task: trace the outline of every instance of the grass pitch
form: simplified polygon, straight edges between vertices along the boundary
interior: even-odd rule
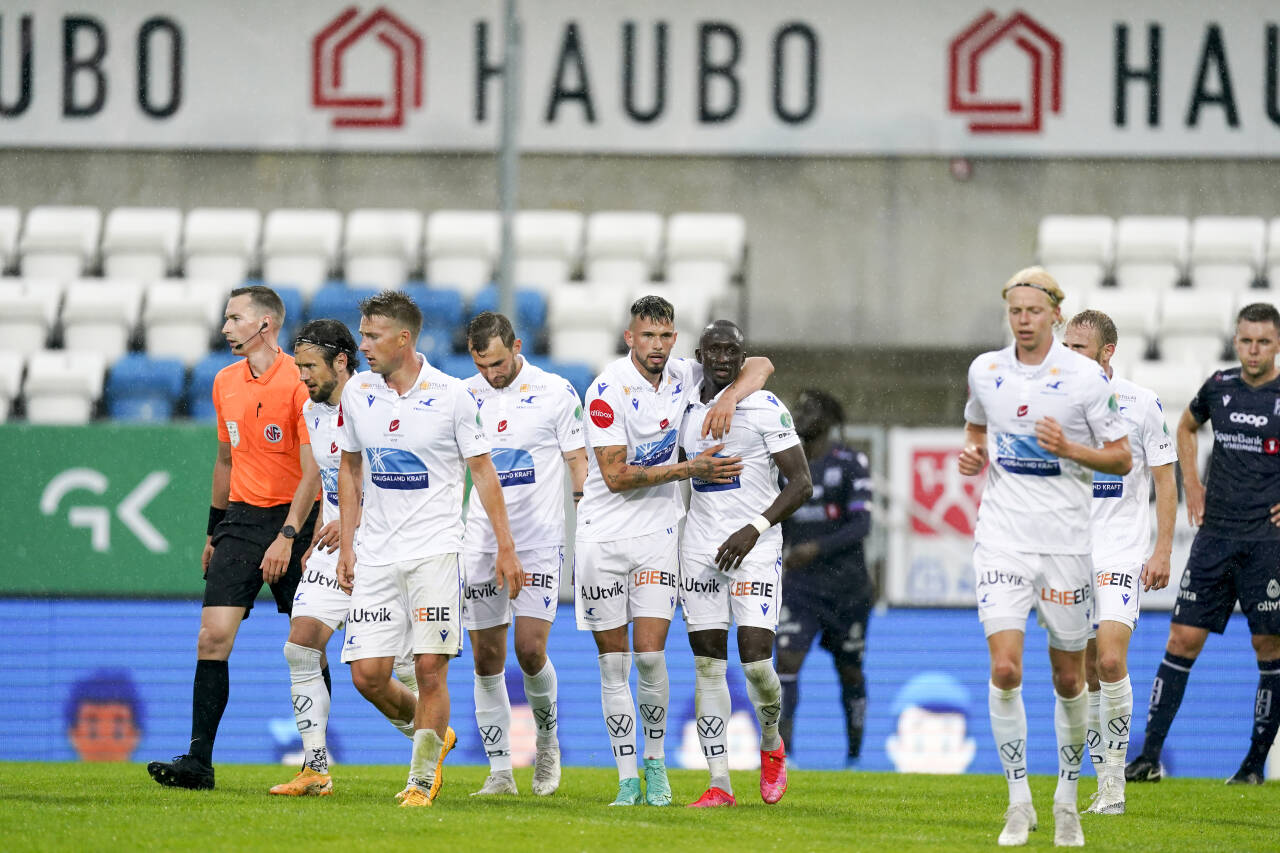
[[[399,810],[392,797],[403,787],[405,768],[389,766],[336,766],[334,796],[299,799],[267,796],[267,788],[293,775],[286,767],[255,765],[218,766],[217,789],[205,792],[165,789],[151,781],[142,764],[0,763],[0,848],[6,851],[175,849],[196,850],[392,850],[525,851],[737,851],[938,851],[994,849],[1006,802],[1004,779],[993,776],[940,776],[794,771],[785,800],[772,808],[760,802],[755,772],[733,773],[738,808],[691,810],[679,806],[696,799],[707,783],[702,771],[671,771],[677,807],[607,808],[617,786],[613,769],[566,767],[560,792],[548,799],[530,794],[531,770],[516,770],[520,797],[469,798],[486,777],[484,767],[446,765],[445,785],[434,808]],[[1167,779],[1157,784],[1129,785],[1126,816],[1082,816],[1087,846],[1099,850],[1280,851],[1280,784],[1243,788],[1208,779]],[[1031,778],[1040,824],[1028,847],[1052,848],[1052,776]],[[1092,775],[1081,783],[1081,806],[1096,787]]]

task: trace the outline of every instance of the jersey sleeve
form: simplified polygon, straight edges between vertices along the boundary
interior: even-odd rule
[[[1203,424],[1210,420],[1211,412],[1209,401],[1212,393],[1210,387],[1213,377],[1209,377],[1202,385],[1195,396],[1187,406],[1198,423]]]
[[[846,474],[849,478],[849,489],[846,509],[850,512],[862,512],[869,511],[872,505],[872,479],[868,459],[865,453],[859,452],[854,453],[854,458],[847,467]]]
[[[231,439],[226,420],[223,416],[221,406],[222,400],[221,387],[223,380],[221,371],[215,377],[212,387],[211,395],[216,415],[217,423],[217,432],[219,441],[225,443],[230,443]]]
[[[975,372],[977,360],[970,365],[967,376],[968,390],[968,398],[964,408],[964,418],[967,423],[983,426],[987,425],[987,416],[984,408],[978,396],[975,392],[976,380]]]
[[[598,378],[588,390],[585,427],[587,438],[591,447],[596,448],[611,446],[627,446],[628,442],[625,427],[622,420],[626,399],[622,393],[621,387],[615,383]]]
[[[565,394],[556,396],[559,403],[557,411],[556,434],[561,453],[581,449],[585,446],[585,437],[583,431],[583,410],[579,396],[572,386],[565,383]]]
[[[1147,405],[1141,429],[1141,439],[1148,469],[1175,462],[1177,458],[1174,442],[1169,433],[1163,408],[1157,396],[1152,394]]]
[[[451,383],[451,393],[453,405],[452,415],[455,438],[461,456],[465,459],[489,453],[492,447],[486,438],[480,409],[475,398],[461,381]]]
[[[295,410],[298,414],[296,429],[299,446],[307,446],[311,444],[311,436],[306,424],[306,410],[310,397],[305,385],[299,382],[294,395]]]
[[[363,450],[359,442],[358,436],[352,419],[346,415],[356,410],[357,396],[356,383],[348,380],[342,394],[337,418],[336,443],[341,451],[348,452],[359,452]]]
[[[1089,429],[1097,442],[1104,444],[1127,436],[1129,430],[1120,415],[1118,405],[1113,388],[1101,369],[1087,372],[1084,382],[1084,397],[1082,404]]]
[[[756,408],[751,413],[753,426],[762,434],[767,449],[770,454],[776,454],[801,443],[794,427],[793,419],[786,405],[775,396],[771,395],[772,402]]]

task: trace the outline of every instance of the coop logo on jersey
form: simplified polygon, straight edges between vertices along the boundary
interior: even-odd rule
[[[379,488],[401,490],[426,489],[429,484],[428,472],[425,463],[414,454],[404,449],[368,447],[365,452],[369,463],[372,483]]]
[[[591,420],[594,425],[600,428],[607,428],[613,425],[614,419],[614,413],[610,405],[602,399],[596,399],[591,402],[588,411]]]
[[[1016,11],[1004,18],[987,9],[952,39],[948,47],[948,109],[952,114],[972,116],[967,129],[974,134],[1038,134],[1044,126],[1045,111],[1059,115],[1062,110],[1063,46],[1059,38],[1025,12]],[[1005,56],[1019,64],[1006,67]]]
[[[264,438],[271,443],[278,443],[283,439],[284,435],[283,431],[277,424],[268,424],[263,431]]]
[[[1093,473],[1093,498],[1120,498],[1123,493],[1123,476],[1098,472]]]
[[[498,475],[499,481],[502,487],[525,484],[531,484],[535,482],[535,472],[533,458],[529,451],[517,448],[499,448],[491,451],[491,458]]]
[[[636,456],[630,464],[647,467],[665,463],[670,459],[676,446],[677,439],[676,430],[668,430],[659,440],[639,445],[636,450]]]
[[[1240,412],[1237,411],[1230,414],[1229,419],[1232,423],[1248,425],[1259,428],[1264,427],[1269,423],[1269,416]]]
[[[1006,433],[999,433],[996,438],[997,462],[1003,469],[1011,473],[1035,476],[1058,476],[1061,472],[1058,458],[1039,446],[1035,436]]]

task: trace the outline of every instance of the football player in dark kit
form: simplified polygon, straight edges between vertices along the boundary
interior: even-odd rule
[[[1193,543],[1172,618],[1166,652],[1154,680],[1142,754],[1124,769],[1127,781],[1159,781],[1164,774],[1158,758],[1181,701],[1192,666],[1211,632],[1222,634],[1237,600],[1247,620],[1260,673],[1249,750],[1237,772],[1225,781],[1229,784],[1263,784],[1264,765],[1280,723],[1280,371],[1275,364],[1280,348],[1280,313],[1270,304],[1255,302],[1238,313],[1234,346],[1242,366],[1214,373],[1204,384],[1179,420],[1176,439],[1190,525],[1200,526]],[[1197,472],[1197,432],[1206,421],[1212,423],[1214,446],[1205,487]]]
[[[809,461],[813,490],[812,497],[784,523],[783,604],[777,631],[777,669],[784,693],[780,734],[793,753],[793,719],[799,699],[798,673],[817,633],[822,633],[821,645],[832,654],[841,687],[848,742],[847,765],[854,768],[860,756],[867,699],[862,664],[868,620],[876,595],[864,562],[863,541],[870,529],[871,480],[866,455],[832,441],[829,433],[844,422],[842,406],[823,390],[803,390],[793,409],[794,423]]]

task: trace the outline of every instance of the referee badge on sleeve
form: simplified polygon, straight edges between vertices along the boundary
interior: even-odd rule
[[[238,447],[240,442],[240,436],[237,422],[231,420],[227,420],[226,425],[231,445],[234,447]]]

